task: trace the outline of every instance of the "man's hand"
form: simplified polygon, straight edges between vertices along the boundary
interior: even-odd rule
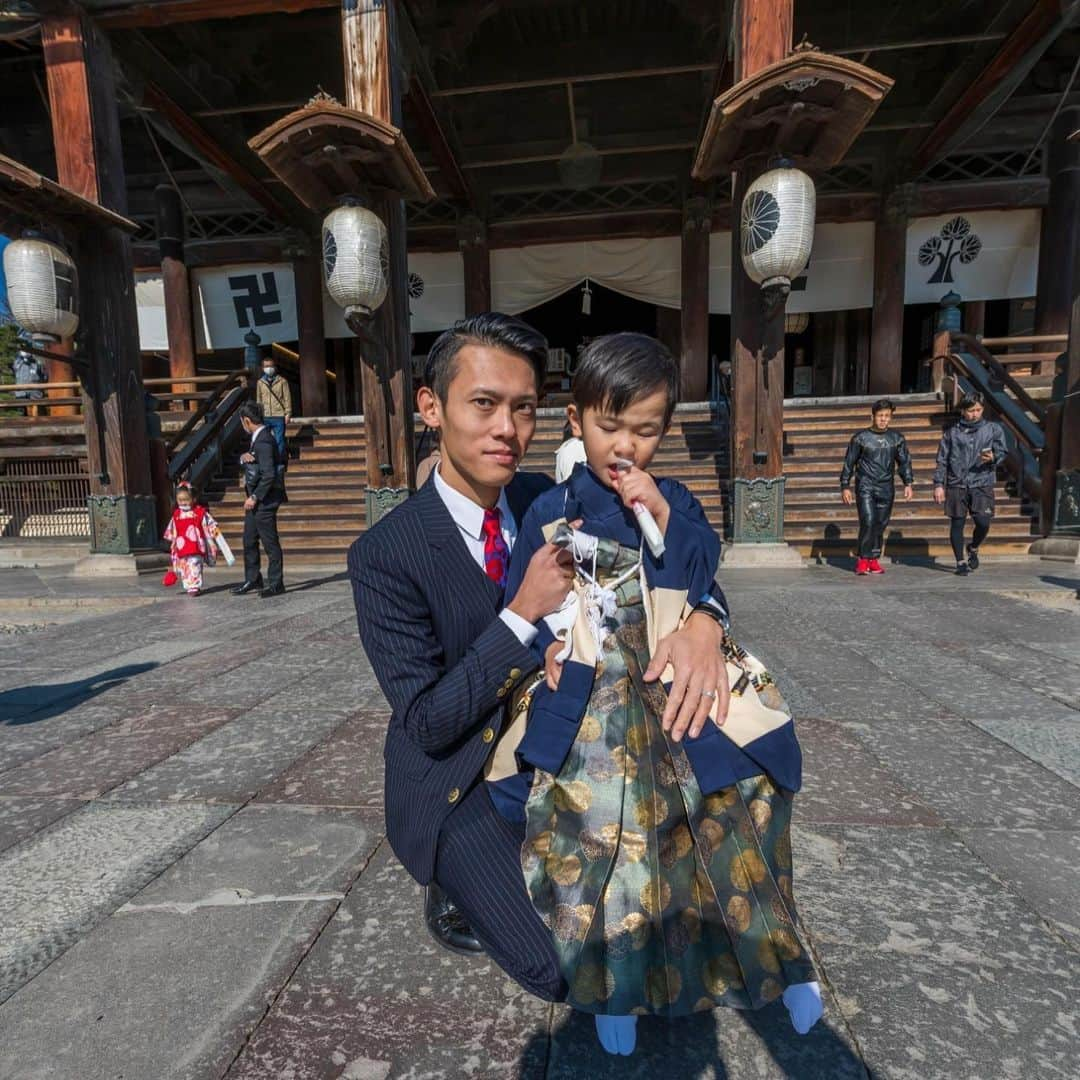
[[[635,501],[640,502],[648,509],[656,521],[661,533],[665,535],[670,515],[670,506],[660,493],[655,481],[648,473],[635,467],[618,474],[614,482],[615,488],[626,507],[630,508]]]
[[[945,500],[945,488],[940,485],[934,487],[934,500],[936,504],[943,505]]]
[[[906,484],[903,489],[903,496],[905,501],[911,501],[913,498],[913,488],[911,484]]]
[[[248,496],[243,503],[245,511],[253,511],[256,507],[257,503],[254,497]]]
[[[292,415],[285,415],[284,418],[285,423],[287,424],[291,423],[292,419]]]
[[[557,689],[563,669],[563,662],[556,660],[556,656],[563,649],[563,642],[555,640],[547,649],[545,653],[545,675],[548,688],[553,691]]]
[[[844,488],[842,491],[842,500],[845,505],[850,506],[853,504],[853,494],[850,488]]]
[[[681,630],[662,639],[644,676],[646,683],[659,678],[669,663],[673,666],[674,674],[666,708],[661,719],[663,729],[678,743],[687,732],[692,737],[697,737],[705,727],[714,698],[708,694],[713,693],[717,702],[717,724],[722,725],[726,719],[730,695],[726,666],[719,649],[723,640],[723,628],[708,615],[700,613],[690,616]]]
[[[980,453],[980,458],[983,463],[991,463],[994,459],[994,453],[992,448],[985,448]]]
[[[509,609],[530,623],[535,623],[545,616],[559,609],[566,597],[571,585],[574,571],[572,554],[550,543],[538,549],[531,558],[520,587],[512,602],[508,605]]]
[[[242,464],[250,464],[254,463],[255,459],[254,455],[250,451],[242,454],[239,459]]]

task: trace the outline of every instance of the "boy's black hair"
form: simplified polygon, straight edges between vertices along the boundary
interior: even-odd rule
[[[240,407],[238,411],[240,417],[245,418],[257,425],[262,425],[265,420],[264,409],[262,405],[254,401],[246,401]]]
[[[613,415],[619,414],[634,402],[660,389],[666,390],[665,426],[669,424],[678,400],[679,385],[677,365],[668,348],[653,337],[637,332],[618,332],[598,338],[587,346],[576,369],[573,382],[573,399],[580,413],[591,407]]]
[[[976,405],[985,405],[983,393],[977,391],[973,391],[964,395],[959,402],[957,406],[959,411],[964,411]]]
[[[447,400],[449,387],[456,374],[456,358],[462,347],[471,344],[496,348],[519,356],[530,363],[535,373],[537,392],[542,389],[547,370],[548,342],[542,334],[520,319],[497,312],[487,312],[461,319],[438,337],[429,352],[425,366],[424,383],[444,405]]]
[[[890,399],[884,398],[874,402],[871,407],[871,413],[875,414],[880,411],[886,410],[892,413],[896,412],[896,406]]]

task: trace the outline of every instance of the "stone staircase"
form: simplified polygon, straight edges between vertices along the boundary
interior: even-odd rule
[[[279,529],[287,561],[344,568],[348,546],[364,530],[365,434],[362,420],[354,417],[296,421],[289,436],[299,455],[291,462],[287,476],[289,500],[279,513]],[[858,529],[856,511],[841,504],[837,479],[850,435],[868,422],[869,398],[787,402],[785,408],[786,539],[807,558],[850,558]],[[901,396],[895,425],[906,435],[913,455],[917,494],[911,504],[898,500],[886,542],[887,557],[949,557],[947,520],[933,502],[930,478],[938,441],[946,417],[942,403],[933,395]],[[681,480],[698,496],[716,529],[730,532],[727,487],[729,468],[726,417],[717,423],[707,404],[680,406],[654,465],[657,472]],[[998,484],[998,515],[985,549],[986,553],[1023,553],[1035,537],[1030,509],[1016,496],[1011,483]],[[238,551],[244,514],[239,469],[234,459],[206,493],[207,501],[230,541]],[[543,409],[523,470],[552,473],[555,450],[562,441],[563,411]]]

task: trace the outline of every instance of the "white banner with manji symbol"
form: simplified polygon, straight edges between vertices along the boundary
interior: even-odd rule
[[[1038,209],[987,211],[913,219],[907,231],[905,303],[936,303],[952,289],[964,300],[986,300],[1030,297],[1035,295],[1041,215]]]

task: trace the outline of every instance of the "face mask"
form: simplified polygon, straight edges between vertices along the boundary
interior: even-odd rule
[[[263,374],[268,378],[273,378],[276,373],[276,368],[272,367],[267,367],[263,369]]]
[[[179,504],[179,508],[182,513],[186,513],[191,512],[192,508],[191,504]]]

